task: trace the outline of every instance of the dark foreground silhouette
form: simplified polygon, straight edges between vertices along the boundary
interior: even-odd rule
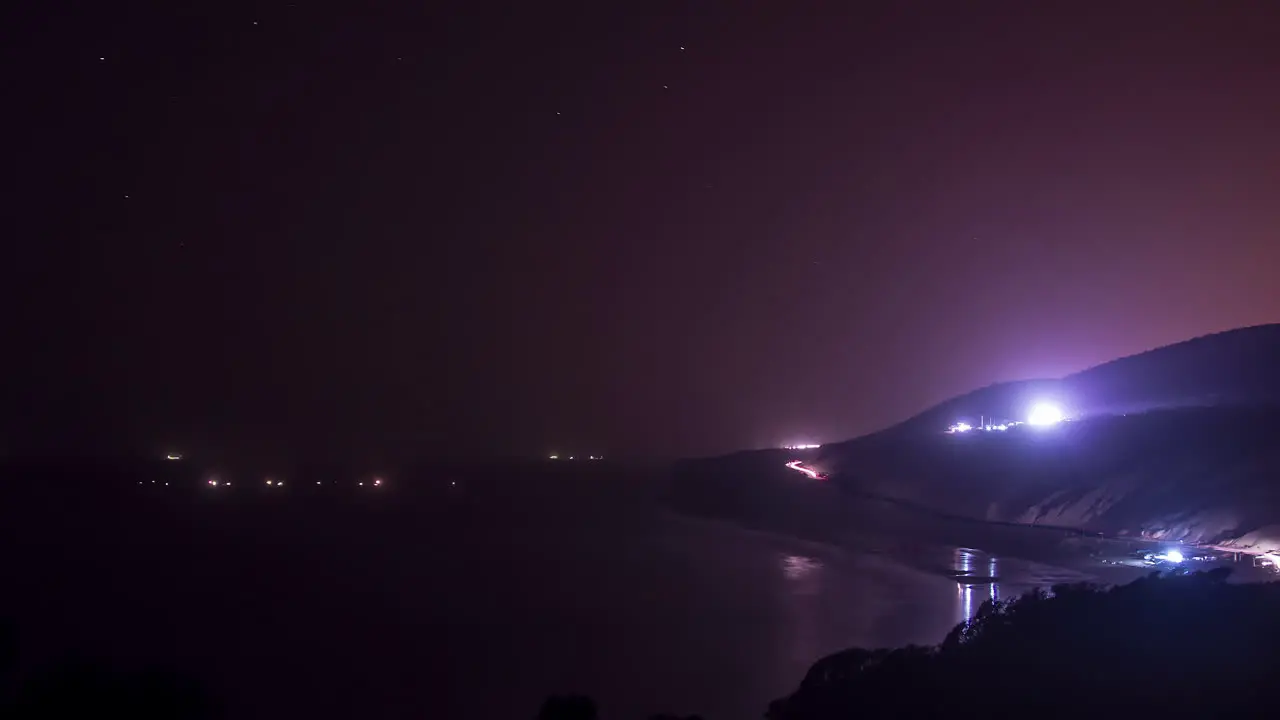
[[[973,621],[956,626],[940,645],[871,650],[855,648],[826,657],[814,664],[794,693],[771,703],[765,715],[770,720],[825,720],[886,717],[941,717],[957,714],[993,717],[1067,717],[1110,716],[1221,717],[1252,714],[1271,707],[1280,664],[1280,583],[1228,584],[1229,568],[1178,576],[1153,575],[1113,589],[1089,584],[1059,585],[1050,591],[1036,590],[1009,601],[984,604]],[[585,697],[552,697],[544,706],[538,720],[595,720],[596,705]]]
[[[0,623],[0,718],[19,720],[41,720],[108,717],[135,720],[200,720],[215,716],[214,707],[202,690],[184,677],[160,671],[122,672],[97,662],[69,661],[28,673],[19,673],[20,659],[16,636],[11,627]]]

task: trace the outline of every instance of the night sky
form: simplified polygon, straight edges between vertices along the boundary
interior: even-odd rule
[[[1056,375],[1198,334],[1280,319],[1280,20],[1274,3],[882,3],[700,2],[448,4],[390,1],[371,3],[18,3],[0,23],[5,115],[3,429],[0,450],[182,451],[207,454],[607,453],[676,455],[846,438],[891,424],[936,402],[992,381]]]

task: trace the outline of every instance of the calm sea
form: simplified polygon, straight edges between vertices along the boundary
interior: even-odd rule
[[[989,598],[1084,575],[999,554],[1018,546],[1018,537],[994,537],[978,526],[939,524],[887,508],[853,508],[847,537],[839,544],[813,542],[718,521],[685,517],[660,508],[641,479],[603,475],[558,478],[469,480],[427,493],[391,488],[380,496],[266,497],[261,493],[182,494],[149,487],[114,504],[86,506],[67,498],[29,508],[5,507],[6,598],[0,612],[17,623],[31,658],[48,658],[76,649],[131,664],[161,663],[197,676],[235,718],[530,718],[549,693],[578,692],[595,696],[605,718],[644,718],[655,712],[701,713],[709,719],[760,718],[768,701],[793,690],[813,660],[846,647],[934,643]],[[949,576],[957,572],[1001,577],[998,583],[964,585]]]

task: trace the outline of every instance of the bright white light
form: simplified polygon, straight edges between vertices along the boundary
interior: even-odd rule
[[[166,460],[173,461],[181,460],[182,458],[181,454],[176,454],[172,453],[166,455]]]
[[[958,422],[948,428],[948,432],[957,433],[963,433],[972,430],[972,426],[970,424],[962,422]]]
[[[1172,563],[1183,563],[1184,557],[1180,551],[1176,550],[1170,550],[1164,555],[1164,559]]]
[[[794,445],[787,445],[782,449],[795,450],[819,449],[822,446],[819,444],[798,444]]]
[[[374,486],[379,486],[383,483],[382,479],[378,478],[373,481]]]
[[[560,458],[557,454],[553,454],[549,456],[550,461],[551,460],[556,460]]]
[[[1027,423],[1031,425],[1042,426],[1055,424],[1060,422],[1064,419],[1064,415],[1060,408],[1054,405],[1047,403],[1037,403],[1031,410],[1028,416]]]

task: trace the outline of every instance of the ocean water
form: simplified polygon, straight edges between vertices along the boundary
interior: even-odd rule
[[[110,503],[79,504],[67,497],[21,509],[9,502],[3,509],[7,591],[0,612],[17,623],[30,657],[40,660],[79,650],[129,665],[160,664],[185,671],[200,680],[234,718],[528,718],[550,693],[579,692],[595,697],[605,718],[644,718],[655,712],[699,713],[711,719],[761,717],[768,701],[794,689],[813,660],[840,649],[936,642],[989,598],[1014,594],[1035,585],[1085,578],[1086,573],[1017,559],[1018,533],[910,517],[901,510],[851,505],[849,531],[839,543],[819,543],[716,520],[685,517],[660,507],[643,478],[604,475],[471,478],[425,491],[301,496],[164,491],[152,487]],[[999,582],[958,583],[955,573],[1000,577]]]

